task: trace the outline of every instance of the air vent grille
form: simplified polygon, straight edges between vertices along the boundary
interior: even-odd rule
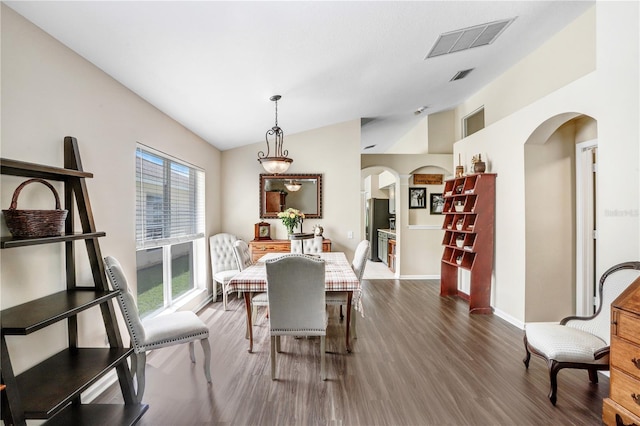
[[[468,69],[460,71],[459,71],[452,77],[450,81],[454,81],[459,80],[465,78],[468,74],[474,70],[474,68],[470,68],[472,69]]]
[[[497,38],[515,18],[493,22],[441,34],[429,53],[425,59],[469,49],[490,44],[496,40]]]

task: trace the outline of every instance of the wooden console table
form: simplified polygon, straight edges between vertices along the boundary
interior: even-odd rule
[[[291,249],[290,240],[281,240],[275,239],[273,240],[253,240],[249,242],[249,245],[251,254],[251,258],[254,263],[258,261],[265,253],[289,253]],[[323,239],[323,252],[331,252],[331,240],[327,239]]]

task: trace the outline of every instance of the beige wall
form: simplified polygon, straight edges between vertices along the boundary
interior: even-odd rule
[[[454,110],[451,110],[428,115],[428,152],[432,154],[450,154],[453,150],[453,144],[455,140],[455,117]]]
[[[535,51],[460,105],[455,110],[455,136],[458,141],[462,136],[461,119],[484,105],[485,125],[488,126],[508,116],[519,109],[536,101],[569,83],[595,70],[596,66],[595,34],[595,8],[591,8]]]
[[[103,255],[113,255],[121,261],[135,292],[135,142],[140,142],[198,166],[206,171],[206,233],[211,234],[220,229],[220,152],[168,117],[2,4],[1,145],[2,157],[56,166],[63,166],[63,139],[66,135],[77,137],[84,168],[95,176],[87,182],[97,228],[108,235],[100,240]],[[1,307],[6,308],[65,288],[63,245],[54,244],[1,251]],[[62,323],[19,339],[20,346],[12,360],[17,372],[65,346],[66,327]],[[105,345],[104,329],[98,308],[82,314],[81,343],[85,345]],[[46,189],[34,188],[32,193],[20,198],[20,208],[52,208],[52,200]],[[2,175],[0,205],[8,207],[14,188],[25,179]],[[82,243],[76,243],[79,269],[78,278],[79,283],[90,280],[90,269],[82,254],[86,253]],[[2,220],[1,235],[9,235],[6,226]],[[9,338],[11,351],[17,339]],[[128,342],[128,335],[122,327],[124,339]],[[206,300],[206,294],[201,294],[201,301]]]
[[[525,244],[526,262],[525,321],[552,321],[575,313],[575,226],[575,141],[576,127],[573,121],[563,125],[543,145],[530,143],[525,144]]]
[[[361,199],[360,186],[360,120],[353,120],[348,122],[287,136],[285,128],[284,149],[288,150],[290,157],[294,160],[287,173],[321,173],[323,177],[323,219],[308,219],[304,221],[304,231],[310,231],[315,223],[324,227],[324,236],[332,240],[332,251],[345,251],[351,260],[356,246],[364,237],[361,233],[359,212]],[[222,229],[248,241],[254,239],[254,224],[260,221],[259,214],[259,174],[265,173],[257,158],[257,153],[266,147],[262,142],[223,152],[221,173],[223,186],[222,211]],[[286,239],[286,229],[278,219],[265,219],[271,224],[272,238]],[[349,232],[353,232],[353,238],[349,238]]]
[[[554,129],[581,114],[592,117],[597,121],[598,152],[599,156],[597,191],[599,195],[597,213],[598,228],[597,253],[597,276],[613,264],[630,259],[637,259],[640,251],[640,238],[628,238],[639,233],[638,204],[639,199],[638,158],[639,154],[638,103],[638,4],[634,2],[600,2],[592,9],[524,61],[536,61],[525,68],[532,70],[547,67],[563,76],[565,67],[578,79],[548,93],[546,84],[531,103],[488,125],[485,129],[454,144],[454,159],[460,153],[466,166],[473,155],[480,152],[487,158],[488,171],[497,173],[496,222],[496,248],[492,303],[497,313],[516,324],[522,325],[525,320],[526,281],[525,170],[524,145],[542,124],[557,120]],[[485,105],[485,112],[491,109],[492,102],[506,96],[502,81],[496,81],[479,93],[472,106],[462,105],[456,114],[460,117],[479,105]],[[535,83],[539,75],[523,70],[511,93]],[[591,60],[585,60],[580,55],[597,56],[596,71],[590,72]],[[566,46],[567,39],[579,40],[587,46]],[[612,208],[629,214],[621,216],[607,214]],[[587,134],[576,136],[576,140],[587,140]],[[597,33],[594,53],[593,49],[594,29]],[[565,46],[565,50],[554,47],[555,43]],[[510,80],[511,69],[503,78]],[[582,71],[575,68],[575,64],[582,64]],[[595,133],[592,126],[586,133]],[[558,311],[556,320],[563,315]]]

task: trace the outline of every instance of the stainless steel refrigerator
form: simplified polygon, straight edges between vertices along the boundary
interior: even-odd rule
[[[370,245],[370,252],[369,259],[373,261],[381,261],[378,257],[378,229],[389,229],[389,220],[390,216],[389,209],[389,200],[372,198],[372,199],[367,200],[365,220],[366,218],[366,237]]]

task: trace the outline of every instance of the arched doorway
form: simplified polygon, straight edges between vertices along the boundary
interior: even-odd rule
[[[526,142],[524,151],[525,185],[525,251],[526,255],[525,296],[525,321],[554,321],[561,317],[576,314],[576,304],[589,296],[593,291],[593,277],[585,274],[583,264],[594,265],[595,250],[585,253],[582,249],[578,250],[578,241],[584,239],[584,223],[595,223],[595,182],[593,173],[585,177],[585,162],[590,156],[576,155],[576,147],[583,142],[590,141],[589,149],[594,149],[597,138],[597,123],[593,118],[577,113],[566,113],[549,118],[534,131]],[[584,194],[590,194],[586,202]],[[584,279],[592,281],[587,284]],[[588,207],[585,202],[592,203]]]
[[[400,180],[398,172],[386,166],[367,167],[361,170],[361,221],[362,227],[361,232],[370,243],[370,258],[364,275],[372,277],[371,272],[375,270],[375,278],[394,278],[400,275],[401,237],[398,224],[401,219],[398,210],[398,199],[400,184]],[[394,265],[389,265],[387,253],[388,247],[386,242],[380,242],[378,229],[389,230],[393,228],[396,244]],[[387,242],[391,234],[383,233]]]

